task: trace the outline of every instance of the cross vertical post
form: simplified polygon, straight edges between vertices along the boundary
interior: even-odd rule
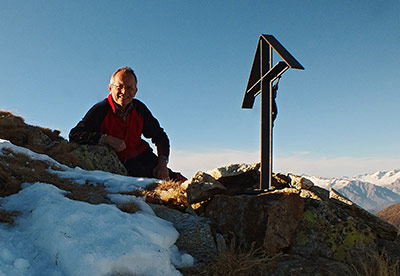
[[[288,68],[299,69],[303,70],[304,68],[272,35],[266,35],[262,34],[259,39],[245,94],[241,108],[252,108],[257,95],[261,93],[261,154],[260,183],[259,190],[265,190],[270,189],[272,184],[273,152],[273,106],[275,99],[273,88],[273,82],[283,74]],[[276,65],[272,67],[273,61],[273,51],[279,54],[283,61],[279,61]]]
[[[260,190],[268,189],[269,182],[271,184],[272,166],[272,118],[271,114],[272,106],[272,83],[268,80],[261,77],[261,147],[261,155],[260,178]],[[259,41],[260,52],[260,56],[261,76],[263,76],[271,69],[272,61],[272,48],[263,40]]]

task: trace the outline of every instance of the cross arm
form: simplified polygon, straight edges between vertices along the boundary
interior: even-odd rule
[[[262,80],[271,81],[273,81],[285,72],[289,67],[285,62],[281,61],[280,61],[255,83],[252,87],[248,88],[246,92],[243,100],[242,107],[243,108],[251,109],[254,105],[255,97],[261,92],[261,88],[260,84]]]

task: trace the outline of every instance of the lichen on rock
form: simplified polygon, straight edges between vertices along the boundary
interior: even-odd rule
[[[90,145],[80,145],[71,153],[75,155],[78,160],[78,166],[84,169],[89,170],[100,170],[123,175],[127,175],[127,170],[120,161],[118,157],[114,151],[106,146]]]

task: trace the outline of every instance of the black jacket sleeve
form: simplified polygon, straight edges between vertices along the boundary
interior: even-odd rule
[[[109,106],[106,98],[104,101],[100,102],[92,107],[87,113],[81,121],[71,130],[69,134],[69,138],[70,142],[73,142],[81,144],[98,144],[102,134],[100,131],[101,125],[103,121],[107,114]]]
[[[156,145],[157,151],[158,156],[162,156],[169,157],[170,149],[170,144],[169,139],[166,133],[160,125],[157,119],[152,115],[150,111],[146,106],[146,105],[139,101],[136,101],[136,107],[141,114],[142,114],[144,119],[143,128],[142,132],[144,137],[151,138],[152,143]]]

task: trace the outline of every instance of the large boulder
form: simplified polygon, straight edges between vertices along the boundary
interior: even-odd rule
[[[253,245],[257,248],[263,247],[271,256],[287,248],[294,242],[296,230],[303,216],[304,204],[304,199],[297,194],[292,194],[288,195],[282,194],[262,194],[257,196],[245,195],[235,196],[219,195],[215,196],[206,206],[204,212],[204,216],[212,219],[218,232],[219,232],[228,240],[236,239],[243,246],[248,248]]]
[[[228,194],[230,195],[241,194],[249,190],[253,190],[258,185],[260,177],[259,168],[259,162],[251,165],[243,164],[236,164],[214,169],[207,172],[197,172],[191,179],[186,182],[187,188],[187,194],[188,202],[191,204],[209,200],[214,196],[218,194]]]
[[[127,175],[127,171],[123,164],[120,161],[114,150],[113,150],[106,146],[90,145],[80,145],[71,153],[76,157],[78,161],[77,165],[83,169],[88,170],[100,170],[123,175]]]
[[[202,172],[197,172],[192,178],[185,183],[187,186],[187,199],[190,204],[196,203],[207,200],[213,197],[214,195],[224,193],[226,190],[225,186],[216,180],[210,175],[206,173]]]

